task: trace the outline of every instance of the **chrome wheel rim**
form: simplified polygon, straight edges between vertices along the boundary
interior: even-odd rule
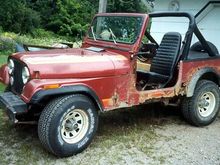
[[[207,116],[211,115],[215,108],[216,103],[216,99],[213,93],[211,92],[205,92],[207,93],[203,93],[200,97],[198,103],[198,110],[199,114],[203,117],[209,117]]]
[[[89,122],[88,115],[81,109],[73,109],[64,116],[61,126],[61,135],[64,141],[71,144],[79,142],[85,135],[87,131],[89,126]]]

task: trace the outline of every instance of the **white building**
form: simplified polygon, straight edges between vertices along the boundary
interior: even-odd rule
[[[203,35],[205,36],[206,40],[210,41],[216,45],[219,51],[220,51],[220,0],[215,1],[205,0],[155,0],[155,5],[154,10],[155,12],[162,11],[182,11],[189,12],[197,16],[196,21],[197,19],[197,24]],[[151,30],[151,34],[155,37],[156,41],[160,42],[165,31],[166,32],[171,31],[175,31],[180,32],[183,36],[187,30],[187,26],[188,20],[184,18],[185,19],[179,18],[156,18],[154,19],[153,20]],[[193,43],[197,41],[197,40],[194,35],[193,39]]]

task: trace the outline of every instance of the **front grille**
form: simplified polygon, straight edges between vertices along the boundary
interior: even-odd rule
[[[14,63],[15,67],[14,65],[14,70],[12,75],[14,79],[14,83],[11,86],[12,93],[13,92],[15,92],[17,94],[21,94],[24,86],[24,84],[22,80],[22,69],[24,66],[24,64],[23,64],[19,61],[15,59],[13,59]]]

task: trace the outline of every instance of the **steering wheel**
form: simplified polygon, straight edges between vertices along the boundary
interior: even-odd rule
[[[156,53],[158,46],[154,43],[149,43],[145,44],[142,42],[140,50],[137,54],[138,58],[141,62],[145,62],[149,59],[153,58],[156,54]]]

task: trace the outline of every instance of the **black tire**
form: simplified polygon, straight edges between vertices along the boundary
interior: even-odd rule
[[[191,51],[204,52],[205,52],[205,51],[201,43],[199,42],[197,42],[193,44],[190,49]],[[209,45],[216,55],[219,55],[219,52],[216,46],[212,43],[208,41],[207,40],[208,45]]]
[[[184,98],[182,102],[181,108],[183,116],[190,124],[197,126],[206,126],[212,123],[216,118],[218,114],[220,105],[220,92],[219,88],[214,82],[207,80],[200,80],[197,84],[196,88],[192,97],[188,98]],[[215,105],[211,104],[205,105],[207,103],[203,101],[205,99],[207,102],[208,98],[209,95],[210,102],[212,96],[213,97],[215,101]],[[206,97],[201,101],[199,104],[199,99],[201,99],[201,97]],[[205,106],[211,107],[210,105],[213,105],[213,106],[210,111],[208,110],[210,109]],[[208,97],[204,95],[208,94]],[[208,113],[208,114],[205,115],[205,113]],[[210,115],[209,113],[207,112],[210,112]]]
[[[42,113],[39,120],[38,127],[38,135],[41,142],[44,147],[50,152],[59,157],[66,157],[74,155],[83,151],[91,142],[97,130],[98,124],[98,113],[96,108],[92,102],[89,98],[83,95],[70,95],[68,96],[64,96],[51,101],[45,108]],[[79,117],[79,113],[82,117],[81,121],[75,118]],[[80,129],[79,125],[83,125],[84,122],[84,126]],[[63,123],[65,123],[65,127],[61,127]],[[78,129],[78,135],[76,136],[72,134],[76,134]],[[71,138],[73,140],[70,142]],[[70,119],[66,118],[70,117]],[[71,129],[72,133],[70,131]]]

